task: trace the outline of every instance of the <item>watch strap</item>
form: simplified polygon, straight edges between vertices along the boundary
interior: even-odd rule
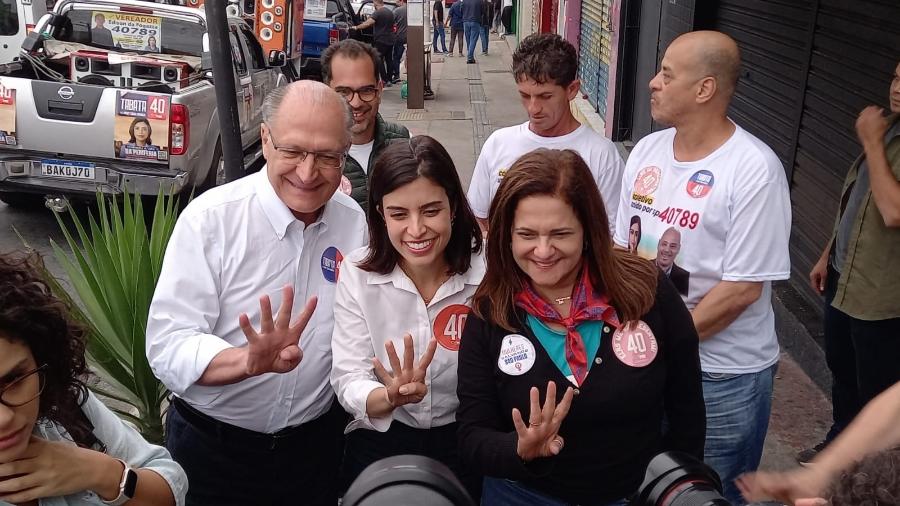
[[[115,498],[109,501],[102,500],[103,504],[114,506],[119,506],[124,504],[135,496],[138,474],[123,460],[117,459],[124,466],[124,470],[122,476],[119,487],[119,495]]]

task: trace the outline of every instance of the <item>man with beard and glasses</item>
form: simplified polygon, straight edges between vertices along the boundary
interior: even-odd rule
[[[353,112],[352,143],[345,164],[340,190],[349,195],[360,204],[364,211],[367,211],[367,199],[368,171],[379,154],[386,146],[390,140],[410,137],[409,132],[404,126],[384,121],[378,112],[383,88],[378,79],[377,65],[379,60],[376,51],[369,45],[351,39],[347,39],[331,46],[322,53],[322,71],[323,81],[347,100]]]

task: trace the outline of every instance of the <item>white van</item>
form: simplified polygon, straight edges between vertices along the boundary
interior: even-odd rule
[[[53,7],[55,0],[0,0],[0,63],[8,63],[17,58],[22,44],[29,31],[33,28],[36,22]]]

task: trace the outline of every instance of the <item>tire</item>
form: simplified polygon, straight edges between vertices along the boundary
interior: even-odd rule
[[[224,165],[224,159],[221,146],[221,141],[217,141],[215,150],[212,158],[212,162],[208,170],[205,181],[199,187],[200,192],[205,191],[211,188],[224,184],[225,180]]]
[[[37,209],[43,205],[43,199],[41,195],[35,194],[15,192],[0,192],[0,201],[1,201],[11,208],[18,209]]]

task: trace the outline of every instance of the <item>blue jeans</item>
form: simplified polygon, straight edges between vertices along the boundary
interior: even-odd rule
[[[704,461],[719,474],[723,484],[725,498],[735,505],[747,504],[733,481],[743,473],[755,471],[759,464],[768,427],[776,364],[758,373],[734,374],[702,372],[702,382],[707,419]]]
[[[433,48],[433,52],[438,53],[438,40],[440,39],[442,50],[442,52],[447,53],[445,34],[445,28],[443,24],[438,24],[433,26],[433,40],[432,44]]]
[[[467,56],[468,60],[474,60],[475,46],[480,35],[481,29],[480,22],[471,21],[465,21],[464,26],[465,36],[467,48]]]
[[[481,505],[486,506],[569,506],[567,503],[534,490],[518,482],[499,478],[485,477],[482,494]],[[626,506],[627,502],[623,499],[606,504],[608,506]]]
[[[490,26],[482,26],[480,35],[482,44],[482,53],[487,54],[488,52],[489,36]]]

